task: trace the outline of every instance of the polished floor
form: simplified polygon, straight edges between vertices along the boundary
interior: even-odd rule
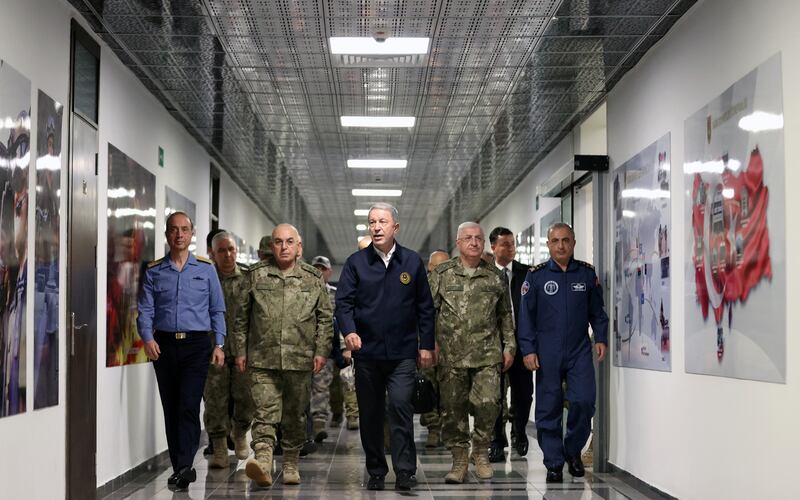
[[[494,479],[487,483],[479,482],[471,469],[468,482],[461,485],[444,484],[444,476],[450,470],[450,454],[443,448],[429,450],[424,448],[425,429],[415,423],[418,452],[418,487],[410,492],[394,492],[394,475],[390,472],[386,479],[386,490],[379,492],[367,491],[364,487],[366,478],[358,431],[349,431],[344,428],[329,430],[329,436],[315,453],[301,459],[300,466],[302,481],[300,486],[282,486],[280,474],[271,488],[260,488],[247,478],[244,471],[244,461],[237,462],[231,453],[230,469],[209,469],[200,450],[196,458],[197,481],[185,492],[173,492],[167,488],[167,479],[171,472],[167,459],[154,470],[142,474],[109,495],[105,499],[245,499],[273,498],[354,500],[360,498],[391,498],[414,497],[422,499],[483,499],[494,498],[563,500],[594,499],[633,499],[662,498],[612,474],[593,474],[588,470],[585,478],[573,479],[564,468],[564,484],[546,485],[541,453],[532,437],[528,457],[520,457],[513,453],[502,463],[494,464]],[[276,458],[276,468],[280,471],[280,457]]]

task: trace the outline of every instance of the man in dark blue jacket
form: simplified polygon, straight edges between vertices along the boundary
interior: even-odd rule
[[[432,367],[434,344],[434,310],[425,267],[418,254],[397,244],[394,237],[399,228],[397,209],[388,204],[378,203],[369,208],[368,223],[372,244],[348,257],[341,273],[336,295],[336,319],[343,334],[346,346],[353,354],[356,382],[356,391],[361,420],[360,435],[366,458],[366,466],[370,477],[366,488],[372,490],[382,490],[388,469],[383,446],[385,395],[388,391],[388,416],[393,469],[397,477],[396,489],[408,490],[416,485],[416,453],[413,437],[413,396],[417,357],[422,368]]]
[[[538,440],[548,472],[545,480],[549,483],[563,481],[562,470],[566,459],[571,476],[580,477],[585,474],[580,454],[591,432],[591,422],[595,407],[595,382],[591,343],[587,326],[592,325],[598,361],[603,361],[607,347],[608,318],[603,309],[602,289],[591,264],[573,259],[575,243],[574,230],[566,223],[556,223],[547,230],[548,244],[551,259],[530,269],[522,286],[518,336],[525,366],[530,370],[536,370],[536,404],[535,415]],[[562,430],[563,401],[565,397],[570,402],[566,434]],[[566,396],[562,392],[562,382],[566,382]]]

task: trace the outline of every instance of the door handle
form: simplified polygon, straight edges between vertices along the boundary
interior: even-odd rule
[[[71,333],[70,337],[71,345],[71,356],[75,356],[75,332],[88,326],[88,324],[84,323],[80,325],[75,325],[75,313],[71,311],[70,325]]]

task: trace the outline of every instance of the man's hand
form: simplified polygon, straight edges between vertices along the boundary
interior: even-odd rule
[[[322,369],[325,365],[327,361],[327,358],[322,356],[314,356],[313,363],[313,374],[318,374]]]
[[[434,356],[434,351],[430,350],[422,349],[418,349],[418,363],[421,368],[429,368],[433,366]]]
[[[158,359],[160,355],[160,348],[155,340],[145,341],[144,347],[145,353],[148,359],[154,361]]]
[[[508,352],[504,352],[503,355],[503,365],[502,372],[504,373],[508,371],[512,365],[515,357]]]
[[[534,371],[540,368],[538,355],[534,353],[527,355],[523,357],[523,362],[525,366],[528,370]]]
[[[344,337],[346,349],[352,351],[356,351],[360,349],[362,345],[360,336],[356,332],[351,332]]]
[[[241,373],[245,372],[246,368],[246,357],[244,356],[239,356],[235,358],[235,364],[239,372]]]
[[[216,346],[215,346],[212,353],[211,362],[214,365],[220,368],[224,365],[225,359],[225,355],[222,349]]]
[[[342,351],[342,354],[343,358],[348,366],[352,363],[352,353],[351,351],[346,349]]]
[[[602,343],[596,343],[595,345],[595,349],[597,353],[598,358],[598,362],[602,362],[604,358],[607,350],[607,348],[606,344]]]

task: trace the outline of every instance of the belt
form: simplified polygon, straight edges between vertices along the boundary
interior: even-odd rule
[[[177,332],[169,332],[157,330],[155,333],[161,335],[163,335],[174,338],[176,340],[185,340],[188,336],[198,334],[207,335],[209,332],[201,331]]]

